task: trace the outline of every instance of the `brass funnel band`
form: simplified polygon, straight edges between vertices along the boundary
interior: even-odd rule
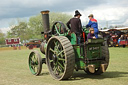
[[[47,11],[41,11],[41,14],[49,14],[49,13],[48,9]]]

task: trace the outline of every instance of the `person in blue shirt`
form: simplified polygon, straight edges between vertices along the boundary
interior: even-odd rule
[[[86,28],[91,27],[89,28],[94,28],[94,34],[97,39],[98,37],[98,32],[99,34],[98,28],[98,24],[96,18],[95,20],[93,14],[91,14],[87,17],[90,19],[88,25],[87,23]]]

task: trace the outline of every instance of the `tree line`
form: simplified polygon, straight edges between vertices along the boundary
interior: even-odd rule
[[[42,33],[43,31],[43,26],[41,14],[37,14],[39,15],[31,16],[28,21],[17,19],[16,22],[13,22],[17,24],[18,25],[15,25],[7,32],[6,37],[4,33],[2,33],[1,29],[0,31],[0,44],[5,44],[5,38],[15,38],[19,37],[21,41],[21,42],[25,42],[31,39],[42,39],[41,31]],[[62,13],[57,13],[51,12],[49,17],[50,21],[50,28],[52,28],[52,25],[57,21],[62,21],[64,24],[68,22],[67,21],[73,16]]]

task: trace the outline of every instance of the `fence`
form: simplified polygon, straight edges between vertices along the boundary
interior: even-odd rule
[[[18,47],[0,47],[0,51],[7,50],[18,50],[27,49],[26,46],[20,46],[20,48]]]

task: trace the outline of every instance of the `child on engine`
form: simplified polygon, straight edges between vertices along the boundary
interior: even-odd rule
[[[89,33],[87,37],[87,42],[88,40],[89,39],[96,39],[96,38],[94,34],[94,28],[90,28],[89,31]]]

